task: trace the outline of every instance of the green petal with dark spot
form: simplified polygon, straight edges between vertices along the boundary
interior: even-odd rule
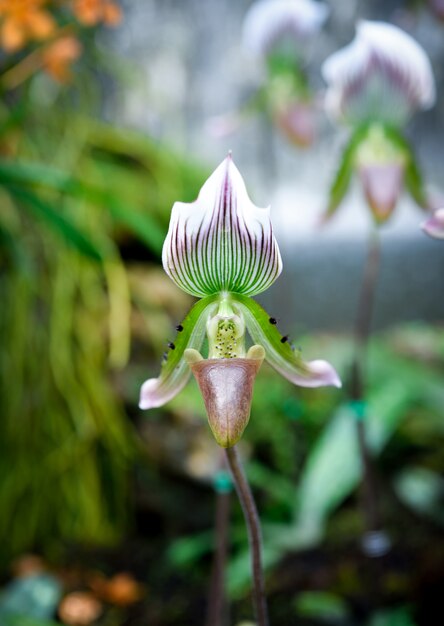
[[[205,338],[206,324],[209,316],[215,311],[218,295],[213,295],[198,301],[192,308],[180,326],[181,330],[177,335],[171,347],[168,351],[166,360],[163,364],[159,378],[151,378],[144,382],[141,389],[139,406],[142,410],[161,406],[170,400],[181,391],[186,384],[192,372],[183,357],[186,348],[200,349]]]
[[[274,324],[270,323],[270,317],[264,309],[253,299],[237,294],[230,294],[235,307],[244,317],[248,332],[254,343],[262,346],[265,350],[265,360],[282,375],[295,384],[304,387],[311,387],[330,386],[341,387],[341,381],[335,370],[328,362],[321,360],[306,362],[302,359],[298,351],[293,351],[288,341],[282,342],[282,337]]]

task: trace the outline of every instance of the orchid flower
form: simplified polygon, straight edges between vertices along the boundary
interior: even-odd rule
[[[422,230],[428,235],[433,238],[438,239],[444,240],[444,208],[440,208],[433,213],[431,217],[424,221],[421,225]]]
[[[352,127],[353,134],[343,154],[342,161],[331,189],[327,217],[334,213],[347,191],[354,170],[358,172],[368,204],[377,223],[383,223],[393,212],[404,184],[420,207],[427,208],[429,204],[411,146],[403,136],[403,128],[416,111],[431,108],[436,101],[435,84],[430,62],[425,52],[413,38],[395,26],[382,22],[361,21],[357,26],[355,39],[349,45],[330,56],[324,63],[322,70],[328,86],[326,97],[326,109],[334,121],[346,123]]]
[[[243,25],[243,47],[267,66],[268,74],[266,81],[258,93],[245,107],[245,113],[251,112],[252,108],[263,108],[269,113],[278,127],[289,140],[300,147],[306,147],[313,142],[315,131],[315,116],[313,100],[303,63],[306,53],[307,43],[319,32],[329,13],[328,5],[312,0],[258,0],[252,4],[245,17]]]
[[[210,425],[219,444],[224,447],[233,446],[240,437],[249,419],[251,393],[255,376],[264,358],[281,374],[296,385],[311,387],[342,384],[331,364],[321,360],[305,362],[278,331],[276,323],[252,297],[266,290],[280,275],[282,268],[281,254],[273,234],[269,208],[258,208],[249,199],[244,182],[230,154],[206,181],[194,203],[176,202],[173,207],[169,229],[163,248],[162,259],[165,271],[178,287],[199,299],[177,329],[177,338],[171,343],[159,377],[146,380],[141,389],[140,408],[147,409],[165,404],[183,389],[193,372],[198,382],[205,402]],[[204,359],[199,352],[206,336],[208,340],[208,358]],[[247,350],[245,343],[246,331],[255,344]]]
[[[281,47],[287,43],[300,49],[304,44],[304,40],[318,33],[328,16],[330,10],[326,4],[312,0],[259,0],[251,6],[244,19],[243,32],[244,45],[255,55],[264,57],[270,55],[276,47]]]

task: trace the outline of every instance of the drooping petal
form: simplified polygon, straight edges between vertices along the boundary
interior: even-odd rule
[[[425,221],[421,225],[422,230],[428,235],[433,238],[438,239],[444,240],[444,208],[442,208],[437,210]]]
[[[254,54],[260,56],[265,56],[272,50],[276,43],[285,38],[291,38],[299,47],[304,39],[318,32],[328,16],[329,10],[328,6],[322,3],[311,0],[258,0],[250,8],[245,17],[243,29],[243,38],[244,46]]]
[[[327,207],[322,219],[323,224],[334,215],[345,196],[349,188],[354,171],[357,151],[367,136],[368,129],[364,126],[360,126],[355,130],[344,149],[339,159],[339,163],[329,190]]]
[[[326,107],[333,117],[357,123],[373,120],[383,121],[397,125],[403,125],[416,109],[430,109],[435,103],[435,83],[430,62],[423,48],[410,36],[395,26],[387,23],[362,21],[357,26],[355,39],[349,45],[330,56],[323,64],[322,73],[328,85],[326,100]]]
[[[140,409],[148,409],[161,406],[170,400],[182,390],[190,376],[190,370],[183,357],[185,349],[190,348],[199,350],[204,340],[207,320],[212,313],[216,306],[216,295],[203,299],[195,304],[179,327],[180,329],[174,342],[170,347],[158,378],[153,378],[144,382],[141,389],[139,405]]]
[[[311,387],[330,386],[341,387],[341,381],[336,371],[328,362],[321,360],[307,362],[303,361],[298,352],[292,350],[291,346],[280,334],[274,324],[270,322],[270,317],[262,307],[254,300],[234,293],[232,297],[235,305],[244,316],[248,332],[255,343],[263,346],[265,350],[265,360],[282,375],[294,384],[305,387]]]
[[[241,175],[229,155],[204,184],[196,201],[188,204],[176,202],[173,208],[168,233],[163,247],[162,258],[165,271],[180,288],[193,295],[200,297],[221,292],[235,292],[247,295],[257,294],[265,290],[277,279],[283,267],[278,246],[273,234],[269,210],[256,207],[249,198]]]

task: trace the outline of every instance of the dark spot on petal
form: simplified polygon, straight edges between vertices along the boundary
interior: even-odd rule
[[[277,319],[273,317],[270,317],[269,319],[269,323],[273,325],[276,325],[277,323]]]
[[[280,341],[284,344],[284,343],[288,342],[289,338],[288,335],[286,335],[282,337]]]
[[[169,349],[174,350],[175,348],[175,344],[172,342],[168,342],[168,344],[167,344]]]
[[[181,332],[183,331],[183,326],[180,324],[175,327],[176,331]]]

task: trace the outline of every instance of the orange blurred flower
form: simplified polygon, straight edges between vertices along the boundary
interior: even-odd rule
[[[121,9],[118,4],[110,0],[73,0],[73,10],[76,16],[81,23],[87,26],[92,26],[97,25],[100,21],[110,26],[116,25],[121,21],[122,15]]]
[[[56,24],[52,16],[44,7],[48,0],[0,0],[0,45],[8,52],[15,52],[23,48],[30,39],[44,40],[50,36],[55,30]]]
[[[81,55],[82,47],[79,41],[73,35],[66,35],[58,39],[52,43],[44,50],[42,55],[44,68],[54,79],[60,82],[66,82],[71,78],[70,65]]]
[[[90,581],[90,586],[97,596],[103,600],[112,604],[120,606],[126,606],[135,603],[142,599],[145,594],[144,586],[133,578],[132,574],[125,572],[121,572],[108,579],[101,574],[95,574]]]

